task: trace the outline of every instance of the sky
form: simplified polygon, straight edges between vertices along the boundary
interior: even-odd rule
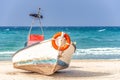
[[[42,19],[42,24],[45,26],[120,26],[120,0],[0,0],[0,26],[27,26],[31,25],[32,18],[30,17],[29,16],[30,13],[35,13],[37,12],[39,7],[41,8],[41,12],[44,17],[43,21]],[[38,25],[37,23],[36,25]]]

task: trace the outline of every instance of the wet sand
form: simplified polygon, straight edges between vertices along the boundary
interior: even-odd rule
[[[120,80],[120,60],[72,60],[70,65],[69,68],[59,71],[54,74],[50,76],[40,75],[42,74],[26,71],[22,70],[13,68],[12,62],[10,61],[0,61],[0,80],[67,80],[65,79],[70,80]]]

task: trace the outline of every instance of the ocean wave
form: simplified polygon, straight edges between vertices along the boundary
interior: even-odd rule
[[[107,29],[102,29],[98,30],[98,32],[102,32],[106,30]]]
[[[0,55],[0,61],[11,60],[13,55],[15,52],[13,51],[4,51],[2,52],[1,50]]]
[[[11,30],[8,28],[4,30],[9,31]]]
[[[91,48],[89,49],[77,49],[73,57],[73,58],[78,59],[120,59],[120,48]]]
[[[2,51],[4,52],[0,52],[0,55],[12,54],[16,53],[14,52],[16,51]]]
[[[81,54],[79,55],[84,54],[96,54],[97,55],[106,54],[110,55],[108,54],[120,54],[120,48],[92,48],[88,49],[77,49],[75,55],[77,55]]]
[[[76,49],[75,53],[74,53],[72,58],[75,59],[119,59],[120,61],[120,48],[90,48],[88,49]],[[12,55],[16,52],[14,51],[4,51],[2,52],[1,50],[0,55],[0,60],[4,60],[7,59],[5,60],[12,59]]]

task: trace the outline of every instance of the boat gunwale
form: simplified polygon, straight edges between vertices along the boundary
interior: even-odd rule
[[[33,44],[25,47],[19,50],[12,55],[13,58],[18,52],[19,52],[26,49],[34,46],[40,44],[50,41],[52,39],[47,39],[49,40],[46,40],[39,42]]]

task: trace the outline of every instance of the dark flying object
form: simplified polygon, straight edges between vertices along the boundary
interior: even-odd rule
[[[39,14],[36,14],[32,13],[34,14],[30,14],[28,15],[36,18],[41,18],[42,20],[43,16]]]

